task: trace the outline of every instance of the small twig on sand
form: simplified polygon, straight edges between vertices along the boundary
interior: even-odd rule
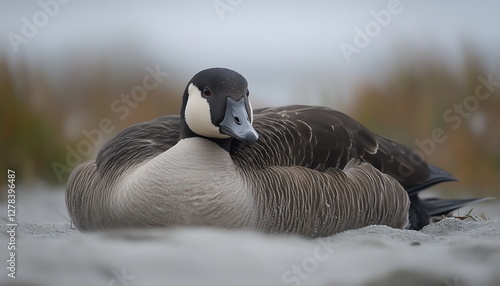
[[[447,216],[443,215],[441,216],[441,220],[443,220],[449,217],[450,217],[462,220],[471,219],[475,221],[488,221],[489,219],[485,214],[481,212],[479,215],[473,215],[472,213],[473,209],[472,207],[469,211],[469,212],[462,216]]]

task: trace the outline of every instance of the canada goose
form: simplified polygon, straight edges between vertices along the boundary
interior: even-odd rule
[[[372,133],[355,120],[342,113],[326,107],[302,106],[298,105],[252,110],[246,78],[236,72],[222,68],[212,68],[200,72],[193,77],[185,89],[180,116],[164,116],[152,121],[138,124],[127,128],[102,147],[95,161],[87,161],[76,168],[70,176],[66,194],[68,212],[79,230],[91,230],[130,227],[190,225],[217,226],[227,228],[250,228],[271,233],[292,233],[311,237],[326,236],[345,230],[376,224],[382,224],[397,228],[419,229],[428,224],[430,217],[445,214],[475,200],[422,200],[417,196],[420,191],[437,183],[456,180],[453,176],[434,166],[427,164],[407,147],[384,137]]]

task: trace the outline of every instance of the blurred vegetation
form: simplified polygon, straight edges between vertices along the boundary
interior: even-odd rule
[[[166,90],[164,83],[148,92],[146,99],[140,103],[122,120],[119,113],[113,113],[111,107],[113,101],[119,99],[121,94],[129,94],[134,87],[142,84],[142,79],[147,73],[142,66],[136,76],[116,84],[111,82],[111,72],[104,67],[99,67],[91,74],[95,75],[83,83],[78,80],[79,70],[71,71],[74,80],[61,95],[61,88],[56,88],[50,85],[43,71],[30,69],[23,63],[19,63],[15,70],[9,67],[5,59],[0,56],[0,123],[2,131],[0,135],[0,162],[4,171],[9,168],[16,171],[18,180],[28,182],[40,179],[52,183],[65,183],[70,172],[64,172],[62,181],[57,177],[53,167],[55,162],[72,169],[66,158],[68,148],[76,150],[80,142],[87,139],[81,131],[99,130],[99,122],[104,118],[109,118],[115,127],[114,132],[101,140],[101,143],[124,128],[135,123],[149,120],[165,114],[178,114],[180,107],[179,91]],[[84,158],[85,160],[95,156],[100,146],[92,146],[92,153]]]
[[[442,128],[449,137],[443,144],[436,143],[436,150],[425,159],[452,173],[461,180],[461,184],[448,184],[442,185],[456,193],[457,189],[479,195],[500,195],[500,124],[500,87],[486,100],[480,101],[479,108],[463,121],[460,127],[455,129],[443,119],[444,112],[474,93],[479,83],[478,76],[489,77],[472,52],[465,55],[465,64],[462,70],[457,72],[427,56],[409,62],[404,59],[396,60],[381,82],[361,81],[354,93],[354,104],[346,112],[376,132],[416,148],[415,141],[430,138],[433,128]],[[106,64],[95,68],[91,77],[81,82],[78,70],[70,71],[73,80],[65,88],[51,86],[43,70],[34,70],[21,63],[17,63],[15,71],[7,65],[6,60],[0,56],[0,118],[2,129],[0,144],[0,163],[4,170],[10,168],[17,171],[18,180],[31,181],[38,179],[55,183],[60,182],[54,172],[53,163],[58,162],[67,166],[68,147],[75,150],[79,142],[86,139],[81,131],[97,129],[102,118],[109,118],[115,126],[114,134],[129,125],[167,114],[178,114],[180,105],[179,88],[166,87],[164,83],[148,93],[148,97],[123,120],[110,110],[111,103],[125,93],[130,93],[134,86],[141,85],[145,72],[141,66],[135,76],[117,82],[112,80],[114,71],[109,70]],[[87,159],[94,156],[100,146],[96,146]],[[500,71],[492,76],[495,80],[500,78]],[[68,171],[64,176],[63,183],[67,179]]]
[[[51,112],[45,112],[35,107],[32,98],[36,96],[44,96],[46,90],[46,86],[39,86],[39,90],[30,90],[31,98],[27,98],[26,96],[29,85],[23,85],[21,90],[14,87],[13,75],[4,59],[0,57],[0,124],[2,131],[0,135],[1,161],[3,171],[8,168],[16,171],[17,176],[17,180],[31,180],[37,177],[49,178],[51,173],[48,163],[55,159],[60,159],[63,154],[63,138],[59,131],[59,125],[61,121],[57,113]],[[50,100],[50,96],[46,99]]]
[[[424,151],[416,145],[415,141],[432,140],[432,129],[442,128],[448,137],[443,143],[435,142],[436,149],[432,152],[427,152],[425,160],[446,170],[461,180],[459,184],[454,183],[444,184],[439,187],[449,190],[450,195],[464,193],[482,195],[500,195],[500,112],[500,87],[495,88],[490,97],[479,101],[478,109],[469,111],[465,108],[465,117],[454,111],[454,106],[460,104],[464,106],[472,103],[464,101],[467,96],[475,96],[476,88],[483,83],[478,80],[478,76],[488,79],[489,74],[482,66],[473,52],[469,51],[465,53],[463,69],[457,72],[430,56],[425,56],[409,61],[399,60],[381,83],[364,83],[355,91],[356,104],[352,105],[350,114],[373,131],[417,149]],[[494,81],[500,81],[500,70],[492,74]],[[461,124],[456,120],[450,121],[451,116],[460,117]],[[487,89],[482,88],[481,93],[485,93]],[[448,121],[443,118],[447,115]]]

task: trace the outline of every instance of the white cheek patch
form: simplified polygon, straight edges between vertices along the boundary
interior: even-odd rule
[[[188,98],[185,111],[185,119],[186,123],[191,130],[195,133],[199,135],[211,138],[229,138],[230,136],[223,134],[219,133],[219,128],[212,123],[211,119],[210,106],[206,99],[202,97],[201,92],[198,87],[191,83],[188,88]]]
[[[249,108],[250,108],[250,112],[249,117],[251,125],[253,122],[253,108],[249,99],[247,97]]]

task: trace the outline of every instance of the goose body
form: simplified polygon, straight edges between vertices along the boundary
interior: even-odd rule
[[[252,110],[248,97],[247,81],[239,74],[227,69],[216,68],[202,71],[194,76],[186,88],[180,116],[164,116],[152,121],[138,124],[124,130],[102,147],[95,161],[88,161],[77,167],[69,178],[66,196],[67,210],[79,230],[93,230],[130,227],[194,225],[230,228],[249,228],[271,233],[292,233],[311,237],[326,236],[345,230],[376,224],[384,224],[392,227],[418,229],[429,223],[429,216],[445,214],[475,200],[423,200],[418,197],[418,192],[437,183],[456,179],[439,168],[427,164],[407,147],[372,133],[355,120],[340,112],[324,107],[302,106],[290,106]]]

